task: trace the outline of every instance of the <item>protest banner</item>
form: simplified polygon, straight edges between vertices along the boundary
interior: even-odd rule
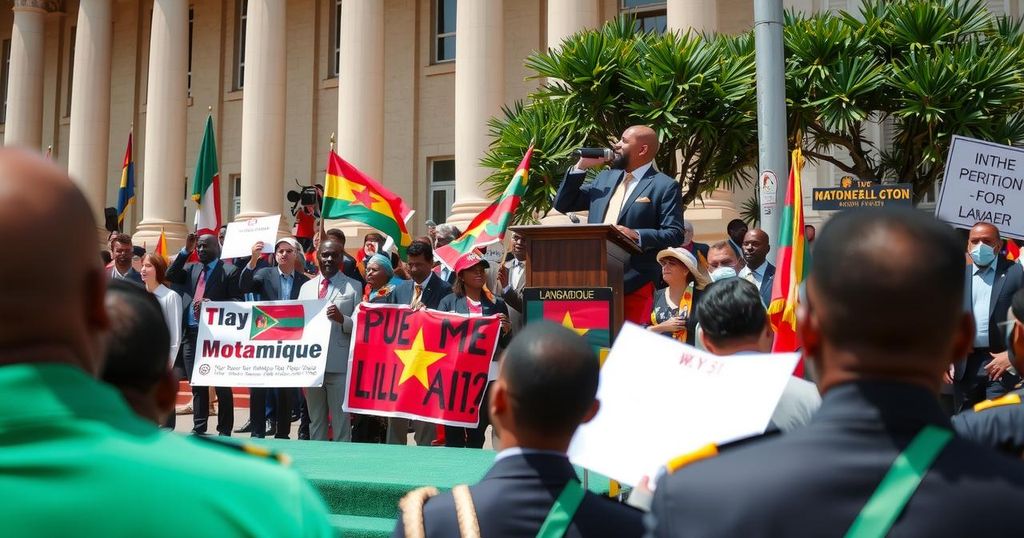
[[[281,215],[273,215],[269,216],[254,218],[243,221],[228,223],[221,251],[221,259],[246,257],[251,255],[253,246],[256,242],[261,241],[265,244],[261,253],[273,253],[277,236]]]
[[[346,412],[415,419],[452,426],[475,427],[479,420],[479,407],[488,383],[491,361],[497,347],[500,322],[496,316],[473,317],[424,309],[414,310],[405,305],[383,305],[362,303],[354,316],[344,408]]]
[[[988,222],[998,227],[1003,236],[1024,240],[1024,149],[958,136],[953,136],[948,155],[940,193],[936,206],[936,215],[938,219],[957,227],[968,228],[979,222]]]
[[[721,443],[763,433],[798,360],[797,354],[715,356],[674,340],[645,330],[628,322],[623,327],[601,371],[597,397],[602,404],[595,418],[578,429],[569,448],[569,456],[573,463],[629,485],[636,485],[643,476],[653,477],[659,468],[673,458],[712,443]]]
[[[331,321],[326,317],[327,300],[308,301],[224,302],[204,302],[200,317],[192,385],[200,386],[245,387],[307,387],[323,385]]]
[[[539,288],[529,287],[523,289],[522,293],[527,324],[532,322],[544,320],[561,325],[584,337],[595,349],[603,364],[611,346],[613,319],[612,312],[613,288]]]
[[[850,176],[842,178],[839,188],[814,188],[812,194],[812,209],[817,211],[832,210],[839,210],[874,207],[913,207],[913,195],[912,184],[906,183],[889,184],[855,180]]]

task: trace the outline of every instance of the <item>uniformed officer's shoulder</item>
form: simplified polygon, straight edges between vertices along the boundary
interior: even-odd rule
[[[287,455],[283,453],[274,451],[262,446],[250,443],[229,441],[221,438],[204,435],[193,435],[188,438],[201,446],[208,447],[217,450],[222,450],[236,454],[243,454],[250,457],[287,467],[291,465],[291,458]]]
[[[987,410],[1010,406],[1021,406],[1022,400],[1020,392],[1011,392],[998,398],[986,400],[978,403],[974,405],[972,411],[975,413],[980,413]]]
[[[726,443],[720,444],[716,444],[712,443],[701,447],[696,450],[681,454],[669,460],[665,465],[663,469],[664,474],[670,475],[694,463],[710,459],[727,452],[743,447],[749,446],[771,438],[779,434],[778,429],[762,434],[743,438]]]

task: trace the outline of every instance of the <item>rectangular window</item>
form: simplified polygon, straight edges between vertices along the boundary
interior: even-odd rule
[[[434,53],[433,57],[434,63],[448,62],[455,60],[455,52],[457,0],[434,0],[435,14],[434,12],[433,45]]]
[[[193,40],[194,18],[194,10],[191,6],[189,9],[188,32],[188,71],[187,76],[188,86],[187,84],[188,92],[188,97],[191,97],[192,83],[192,70]]]
[[[430,167],[429,196],[429,205],[428,210],[429,218],[438,224],[446,221],[451,211],[451,207],[454,202],[455,194],[455,161],[450,159],[431,160]]]
[[[340,70],[341,30],[342,0],[330,0],[331,4],[330,33],[329,48],[329,78],[333,78],[338,77]]]
[[[10,67],[11,43],[10,38],[2,41],[2,69],[0,69],[0,91],[2,91],[2,108],[0,108],[0,123],[6,124],[6,116],[8,97],[9,97],[8,86],[10,75],[9,71]]]
[[[230,175],[231,193],[231,204],[232,212],[231,217],[232,219],[238,215],[241,211],[240,209],[241,205],[241,175]]]
[[[247,10],[248,0],[236,0],[235,27],[235,58],[234,81],[234,90],[241,90],[244,86],[245,48],[246,44]]]
[[[665,0],[621,0],[620,7],[620,13],[630,14],[635,17],[635,29],[645,32],[665,33],[667,26],[667,4]]]
[[[71,27],[70,34],[68,60],[67,92],[65,116],[70,118],[72,102],[72,94],[75,56],[76,27]]]

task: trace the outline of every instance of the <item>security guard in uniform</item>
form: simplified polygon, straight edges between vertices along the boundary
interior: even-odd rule
[[[117,390],[94,379],[103,368],[103,345],[110,323],[103,299],[107,279],[95,250],[95,223],[88,202],[63,172],[40,156],[17,150],[0,149],[0,243],[13,246],[26,238],[63,246],[61,261],[44,271],[28,272],[16,264],[0,264],[0,493],[0,518],[3,536],[135,536],[158,537],[205,536],[333,536],[320,498],[300,476],[269,459],[239,454],[237,450],[159,430],[156,424],[136,416]],[[160,307],[150,297],[157,316]]]
[[[598,358],[586,340],[565,327],[539,321],[526,327],[513,339],[505,353],[498,378],[493,385],[489,406],[492,424],[500,433],[500,450],[492,467],[480,482],[472,486],[456,486],[450,493],[440,494],[433,488],[416,489],[400,502],[402,512],[393,534],[397,538],[408,536],[429,537],[582,537],[593,536],[625,538],[640,536],[642,532],[641,513],[630,507],[585,491],[566,455],[570,440],[579,425],[591,419],[597,413]]]
[[[1024,463],[956,436],[936,397],[948,365],[964,356],[974,337],[972,315],[963,311],[963,255],[960,241],[950,228],[915,210],[854,210],[834,216],[818,239],[799,326],[805,353],[823,395],[822,405],[809,424],[792,432],[729,449],[686,465],[658,481],[647,526],[651,536],[751,537],[764,536],[1018,536],[1022,526],[1013,516],[1024,502]]]
[[[959,435],[979,443],[1008,453],[1018,458],[1024,457],[1024,406],[1022,402],[1024,390],[1017,389],[999,398],[984,401],[952,418],[952,424]],[[1021,320],[1024,319],[1024,288],[1014,294],[1005,329],[1006,347],[1011,362],[1018,371],[1024,371],[1024,325]]]

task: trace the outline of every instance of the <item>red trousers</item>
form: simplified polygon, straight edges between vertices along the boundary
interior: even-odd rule
[[[624,320],[632,322],[641,325],[649,324],[653,303],[654,287],[652,282],[647,284],[633,292],[625,295],[624,300]]]

